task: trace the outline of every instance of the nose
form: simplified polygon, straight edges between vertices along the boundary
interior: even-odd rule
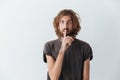
[[[68,28],[68,25],[66,21],[64,24],[65,29],[66,28]]]

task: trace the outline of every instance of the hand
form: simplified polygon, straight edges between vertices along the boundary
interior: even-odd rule
[[[71,44],[74,40],[72,37],[68,36],[66,36],[66,30],[63,32],[64,36],[62,39],[62,43],[61,48],[65,51]]]

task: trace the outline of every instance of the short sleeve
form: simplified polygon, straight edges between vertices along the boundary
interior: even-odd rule
[[[84,57],[84,61],[90,58],[91,61],[93,57],[93,54],[91,46],[88,44],[85,46]]]
[[[46,55],[52,56],[51,49],[49,43],[47,43],[44,45],[43,54],[43,61],[46,62],[47,62]]]

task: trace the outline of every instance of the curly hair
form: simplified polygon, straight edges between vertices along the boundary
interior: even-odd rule
[[[81,29],[80,22],[79,23],[80,19],[77,13],[76,14],[73,10],[69,9],[64,9],[63,11],[62,9],[54,19],[53,24],[56,34],[59,38],[61,37],[60,32],[58,28],[60,19],[62,18],[60,17],[66,16],[70,16],[73,23],[73,28],[71,37],[72,36],[76,37],[76,36],[80,30]]]

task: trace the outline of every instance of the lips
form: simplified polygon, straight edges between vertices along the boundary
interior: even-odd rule
[[[65,32],[66,29],[66,32],[69,32],[69,29],[68,28],[64,28],[62,31],[63,32]]]

